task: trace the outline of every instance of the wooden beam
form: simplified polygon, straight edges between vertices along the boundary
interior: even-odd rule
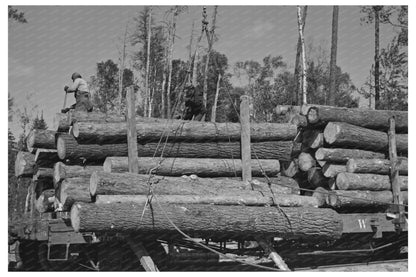
[[[251,181],[252,177],[251,160],[251,156],[250,133],[250,124],[249,97],[246,95],[241,96],[240,111],[241,135],[241,149],[242,171],[242,175],[243,181]]]
[[[127,236],[127,241],[129,245],[135,254],[139,259],[142,266],[147,272],[159,272],[159,270],[146,250],[141,242],[137,242],[134,237],[129,236],[128,238]]]
[[[134,90],[131,85],[127,90],[126,101],[127,99],[127,130],[128,152],[128,156],[129,172],[134,173],[138,173],[138,163],[137,136],[135,116],[135,97]]]

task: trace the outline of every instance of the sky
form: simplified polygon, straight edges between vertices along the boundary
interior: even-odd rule
[[[76,71],[86,79],[95,74],[96,63],[110,59],[117,62],[118,58],[118,47],[127,23],[131,31],[134,27],[132,18],[143,10],[143,6],[16,6],[20,11],[24,12],[28,23],[24,24],[9,21],[8,28],[8,91],[14,99],[15,109],[25,107],[35,115],[43,111],[44,117],[48,125],[52,126],[54,115],[61,110],[64,102],[64,85],[69,83],[71,74]],[[218,6],[216,33],[219,39],[214,45],[215,50],[225,54],[229,60],[230,68],[236,61],[255,60],[260,62],[267,55],[282,56],[289,69],[293,69],[298,34],[297,27],[296,6]],[[337,63],[344,71],[349,73],[353,82],[357,87],[361,87],[366,80],[374,57],[374,26],[360,23],[360,6],[340,6],[339,13],[338,46]],[[330,52],[332,12],[332,6],[309,6],[305,30],[306,45],[312,42],[315,46],[320,45]],[[202,6],[190,6],[188,11],[180,15],[177,24],[177,37],[173,54],[174,58],[187,59],[188,53],[186,47],[189,43],[192,22],[195,21],[196,34],[200,32]],[[395,30],[390,25],[381,25],[381,48],[386,46],[395,34]],[[154,16],[156,23],[161,21],[168,6],[154,6]],[[15,116],[14,122],[9,125],[16,137],[20,130]],[[207,10],[209,21],[214,7],[208,5]],[[68,96],[67,107],[74,102],[73,97]],[[129,53],[135,49],[128,47]]]

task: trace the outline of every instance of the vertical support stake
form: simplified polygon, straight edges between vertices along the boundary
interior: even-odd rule
[[[244,95],[239,99],[241,100],[240,107],[240,113],[241,135],[241,148],[242,170],[242,177],[244,182],[249,182],[252,180],[251,159],[250,123],[249,99],[248,95]]]
[[[127,90],[126,101],[127,99],[127,130],[128,152],[128,157],[129,173],[138,173],[138,161],[137,138],[136,124],[135,115],[136,111],[135,106],[135,96],[133,86],[129,86]]]

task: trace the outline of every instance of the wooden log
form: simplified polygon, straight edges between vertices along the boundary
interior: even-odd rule
[[[311,186],[315,188],[320,187],[328,187],[328,178],[325,177],[323,173],[321,168],[315,167],[313,167],[308,170],[308,181]]]
[[[242,177],[243,181],[248,182],[246,181],[251,181],[252,177],[251,156],[251,137],[250,112],[249,95],[244,95],[240,97],[241,101],[240,106],[240,115],[241,133],[240,137],[241,141],[241,154],[242,158],[241,159]]]
[[[127,100],[127,133],[128,155],[128,171],[131,173],[139,173],[138,155],[137,142],[137,134],[135,117],[136,113],[135,99],[135,95],[133,85],[127,88],[126,102]]]
[[[37,199],[35,205],[36,208],[39,213],[52,212],[54,211],[55,191],[54,189],[51,189],[43,191]]]
[[[362,174],[350,173],[344,172],[337,175],[336,180],[336,187],[341,190],[370,190],[375,191],[390,190],[392,189],[389,176],[384,175],[370,174]],[[400,186],[401,190],[408,190],[408,178],[404,176],[399,177]]]
[[[277,105],[273,110],[276,115],[285,115],[291,113],[299,114],[301,110],[301,108],[300,106],[284,105]]]
[[[15,176],[18,177],[30,177],[32,176],[34,172],[35,160],[35,155],[29,152],[19,151],[16,156],[15,165]]]
[[[318,203],[318,207],[324,207],[326,206],[327,198],[329,194],[329,191],[323,187],[317,187],[314,191],[312,195],[312,197],[316,199]]]
[[[330,122],[343,122],[358,126],[365,128],[386,131],[389,129],[389,118],[394,116],[396,120],[396,130],[400,133],[408,133],[408,112],[404,111],[382,110],[375,110],[361,109],[347,108],[328,106],[322,106],[314,105],[308,109],[307,115],[308,123],[316,125],[325,125]]]
[[[157,175],[172,176],[178,176],[195,174],[200,177],[233,177],[242,176],[242,164],[241,160],[223,159],[203,159],[181,158],[165,158],[139,157],[138,160],[138,174],[148,174],[151,169],[155,169],[151,172]],[[278,160],[254,160],[252,163],[252,175],[258,177],[264,176],[263,173],[270,177],[276,176],[280,170],[280,164]],[[103,170],[106,172],[113,172],[117,173],[128,172],[128,159],[125,157],[107,157],[103,165]]]
[[[59,186],[56,192],[57,197],[61,204],[61,211],[69,211],[72,206],[75,202],[92,202],[89,190],[89,178],[81,177],[77,177],[73,178],[68,178],[59,183]]]
[[[55,140],[56,131],[49,130],[33,129],[33,130],[29,132],[26,142],[28,151],[32,153],[35,153],[38,148],[47,149],[56,149]]]
[[[35,173],[34,176],[36,176],[37,180],[42,179],[48,179],[52,180],[53,176],[53,169],[51,168],[37,168]]]
[[[35,157],[35,161],[37,166],[46,167],[53,167],[53,166],[56,162],[60,161],[57,151],[58,150],[52,149],[42,149],[38,148],[36,151]]]
[[[91,165],[86,166],[70,165],[66,165],[61,162],[59,162],[54,165],[53,172],[53,181],[56,186],[60,181],[61,181],[67,178],[81,177],[90,178],[92,173],[96,171],[103,171],[103,167],[101,166],[89,166]]]
[[[151,210],[147,208],[143,216],[132,216],[142,214],[143,206],[129,202],[124,203],[100,204],[77,203],[71,210],[71,223],[75,231],[107,232],[133,232],[170,235],[178,232],[166,218],[170,218],[180,230],[192,236],[199,237],[230,237],[251,238],[255,235],[263,235],[291,239],[326,240],[338,239],[342,233],[342,220],[336,212],[330,209],[283,207],[279,209],[272,207],[261,207],[239,206],[237,210],[234,206],[223,206],[188,204],[174,204],[154,203]]]
[[[193,121],[181,121],[171,120],[170,124],[163,122],[136,122],[137,138],[139,143],[160,141],[161,137],[169,135],[169,141],[190,141],[194,142],[209,141],[240,141],[241,127],[239,123],[221,123]],[[77,141],[82,144],[95,143],[101,144],[124,143],[127,141],[127,127],[126,123],[99,123],[77,122],[73,124],[73,134]],[[259,123],[255,124],[251,124],[251,141],[284,141],[291,140],[297,135],[297,126],[291,124],[269,123]]]
[[[327,163],[322,169],[323,175],[328,178],[335,178],[339,173],[346,172],[347,170],[345,165],[333,164]]]
[[[52,129],[56,131],[57,132],[68,132],[70,127],[69,123],[68,122],[68,114],[66,113],[57,113],[54,118],[53,121]]]
[[[299,169],[305,172],[306,172],[311,168],[315,166],[316,166],[316,161],[311,154],[304,152],[303,152],[299,155],[298,159]]]
[[[388,207],[393,204],[393,195],[391,191],[374,191],[352,190],[336,190],[331,193],[327,198],[327,205],[336,208],[360,208],[383,207]],[[407,191],[401,192],[402,199],[404,199],[404,204],[408,204],[408,196]]]
[[[390,175],[390,170],[391,164],[389,160],[385,159],[349,159],[346,166],[347,168],[347,172],[354,173],[368,173],[386,175]],[[404,157],[400,157],[398,160],[398,169],[400,175],[408,175],[408,159]]]
[[[334,163],[346,164],[349,159],[385,159],[385,154],[369,151],[354,149],[330,148],[319,148],[315,153],[316,160],[325,161],[329,162]]]
[[[90,182],[90,192],[92,196],[103,194],[115,195],[138,194],[142,194],[147,195],[149,190],[149,182],[152,183],[152,190],[157,194],[164,194],[168,195],[172,194],[191,195],[221,194],[240,193],[247,193],[253,189],[261,192],[265,195],[284,193],[292,193],[292,184],[296,182],[292,178],[280,177],[281,183],[268,185],[264,183],[254,182],[248,184],[241,181],[231,179],[197,178],[185,178],[152,176],[149,181],[149,176],[140,174],[122,173],[95,172],[91,175]]]
[[[309,129],[311,130],[305,130],[303,133],[303,142],[304,147],[308,148],[315,149],[319,148],[323,146],[324,140],[322,131],[313,129]]]
[[[299,159],[295,158],[294,159],[290,161],[286,161],[282,163],[282,168],[281,172],[283,176],[292,177],[294,177],[299,171],[299,167],[298,160]]]
[[[324,137],[326,142],[332,146],[339,147],[352,148],[377,151],[388,151],[388,138],[387,133],[382,132],[340,122],[329,122],[324,131]],[[408,134],[399,134],[401,135],[396,135],[397,151],[406,154],[408,151]]]
[[[155,156],[160,157],[163,153],[163,157],[194,158],[208,158],[231,159],[241,159],[240,146],[240,142],[212,142],[210,143],[167,143],[165,147],[164,144],[154,143],[138,144],[138,151],[141,157],[151,157]],[[82,164],[84,159],[91,163],[101,164],[106,157],[117,156],[127,157],[128,153],[128,149],[127,144],[106,144],[102,145],[94,144],[85,145],[77,143],[75,139],[69,135],[65,134],[60,134],[57,139],[57,144],[58,156],[63,160],[67,160],[66,163],[77,164]],[[264,159],[291,160],[293,145],[292,141],[272,141],[268,142],[262,142],[252,143],[252,158]]]
[[[264,196],[260,194],[250,193],[247,195],[231,195],[227,194],[223,195],[157,195],[158,201],[168,204],[199,204],[222,205],[232,205],[255,206],[270,206],[293,207],[319,207],[320,204],[316,198],[305,196],[288,194],[282,195],[275,195],[274,197]],[[132,202],[139,204],[144,205],[148,199],[147,195],[97,195],[94,203],[101,204]]]

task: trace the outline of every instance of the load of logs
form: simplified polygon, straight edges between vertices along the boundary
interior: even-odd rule
[[[282,162],[281,167],[282,175],[296,179],[306,195],[314,195],[320,198],[323,206],[333,208],[339,212],[351,212],[388,211],[391,207],[393,202],[392,183],[390,179],[391,165],[389,158],[389,140],[387,131],[389,130],[389,119],[393,116],[395,120],[396,142],[400,188],[402,201],[407,205],[408,197],[407,193],[408,187],[408,162],[407,158],[408,148],[408,113],[403,111],[369,110],[313,105],[307,105],[300,107],[277,106],[276,112],[280,114],[286,114],[288,121],[297,125],[301,131],[296,140],[300,145],[301,153],[290,161]]]
[[[320,197],[300,195],[299,184],[295,179],[281,174],[281,163],[290,161],[300,153],[293,141],[298,134],[298,126],[294,124],[266,123],[251,123],[252,182],[241,182],[242,170],[239,123],[219,123],[173,120],[137,117],[136,122],[138,149],[138,174],[129,173],[126,119],[120,115],[97,113],[70,112],[56,115],[54,130],[34,130],[28,135],[27,144],[28,152],[20,152],[16,161],[16,176],[32,177],[33,181],[28,196],[28,206],[40,213],[59,211],[71,211],[71,223],[75,231],[99,232],[141,232],[155,234],[177,233],[170,220],[182,230],[193,236],[251,238],[258,234],[293,239],[320,239],[331,240],[339,238],[342,233],[342,220],[335,210],[320,207],[325,204]]]

